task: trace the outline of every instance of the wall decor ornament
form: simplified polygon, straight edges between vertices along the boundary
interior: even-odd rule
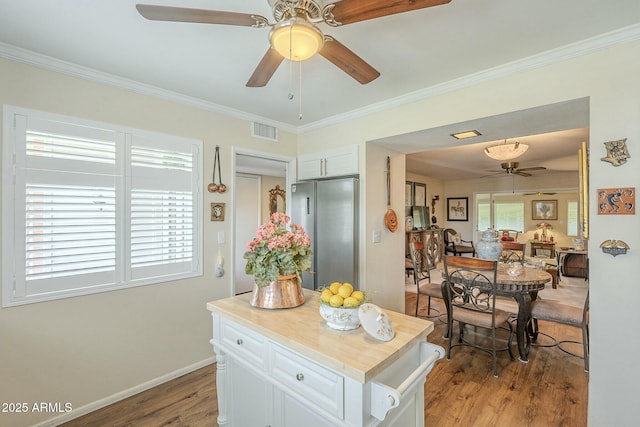
[[[221,178],[220,165],[219,146],[215,146],[214,163],[212,180],[213,182],[208,185],[207,190],[211,193],[225,193],[227,190],[227,186],[223,184]],[[218,171],[219,184],[216,184],[216,167]]]
[[[269,208],[270,214],[277,212],[286,212],[286,192],[283,188],[282,190],[279,185],[276,185],[275,188],[269,190]]]
[[[635,187],[630,187],[628,188],[619,188],[599,189],[597,190],[598,200],[598,209],[597,214],[603,215],[635,214]]]
[[[419,183],[415,182],[414,185],[414,205],[417,206],[426,206],[426,184],[423,183]]]
[[[625,242],[621,240],[606,240],[599,245],[603,252],[611,255],[615,257],[616,256],[622,254],[626,254],[627,250],[630,249],[629,245]]]
[[[615,167],[625,164],[627,160],[630,156],[628,150],[626,146],[626,138],[620,140],[604,142],[605,147],[607,151],[607,155],[600,160],[611,163]]]
[[[468,197],[459,197],[457,198],[447,198],[447,221],[468,221]]]
[[[413,182],[409,181],[405,181],[405,206],[412,206],[414,205],[413,192]]]
[[[224,221],[225,217],[225,203],[211,203],[211,221]]]

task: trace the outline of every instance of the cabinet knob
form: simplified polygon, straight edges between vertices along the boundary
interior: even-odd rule
[[[304,375],[302,373],[298,373],[297,375],[296,373],[296,379],[299,381],[303,381],[304,379]]]
[[[236,341],[237,345],[241,345],[243,344],[243,340],[240,338],[239,337]]]

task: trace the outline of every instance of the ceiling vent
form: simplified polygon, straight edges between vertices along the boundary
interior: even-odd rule
[[[256,122],[252,122],[252,136],[269,140],[274,142],[278,142],[278,130],[276,127]]]

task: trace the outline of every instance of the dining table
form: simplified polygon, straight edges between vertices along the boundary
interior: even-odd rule
[[[528,362],[528,354],[530,342],[527,338],[527,326],[531,317],[531,309],[532,301],[536,299],[538,291],[544,289],[545,284],[552,281],[552,276],[543,269],[524,265],[518,274],[509,274],[510,264],[498,263],[498,267],[496,279],[496,294],[507,297],[512,297],[518,303],[518,308],[516,330],[516,338],[520,362]]]

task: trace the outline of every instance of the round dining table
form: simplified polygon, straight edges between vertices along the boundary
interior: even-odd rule
[[[524,266],[518,275],[512,275],[508,274],[509,264],[498,263],[498,268],[496,280],[496,294],[514,298],[518,305],[516,332],[516,336],[520,362],[528,362],[529,341],[527,338],[527,326],[531,316],[531,302],[537,298],[537,292],[545,287],[545,284],[551,281],[552,277],[547,271],[536,268]]]

